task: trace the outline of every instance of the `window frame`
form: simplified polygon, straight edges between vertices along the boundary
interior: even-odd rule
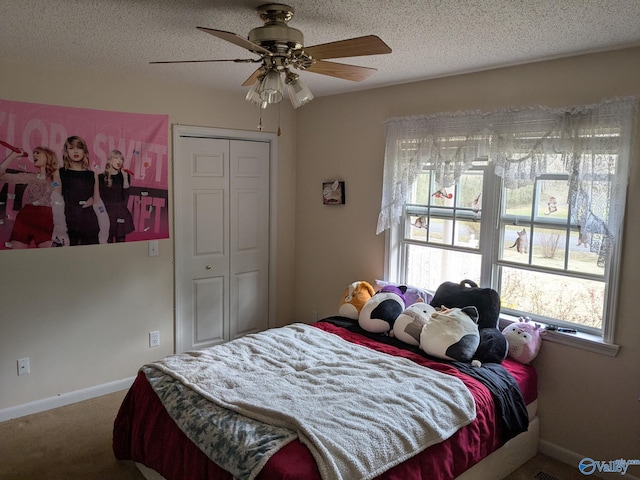
[[[477,250],[451,245],[409,240],[405,238],[408,215],[406,201],[399,224],[385,231],[385,278],[397,283],[406,283],[407,261],[407,246],[412,244],[456,251],[469,251],[479,254],[481,259],[480,270],[481,286],[490,287],[499,291],[501,266],[523,268],[523,264],[515,264],[501,260],[499,247],[503,241],[502,217],[501,215],[505,189],[502,178],[495,174],[490,163],[470,168],[470,170],[483,170],[482,212],[480,222],[480,238]],[[622,230],[617,235],[604,271],[605,294],[603,308],[602,329],[582,328],[575,334],[570,334],[547,331],[543,338],[553,342],[574,346],[610,356],[616,356],[620,346],[613,343],[614,337],[621,255]],[[500,328],[513,321],[517,321],[520,312],[508,309],[501,309],[500,318]],[[571,273],[564,270],[554,271],[528,266],[524,266],[528,269],[570,277]],[[530,312],[530,316],[545,327],[551,319]],[[546,180],[565,175],[547,174],[536,180]],[[532,211],[531,218],[526,221],[535,223],[536,211]],[[536,209],[535,194],[532,198],[532,208]],[[552,323],[563,325],[562,321],[552,320]],[[582,279],[590,275],[577,275]],[[626,203],[626,192],[622,201]],[[570,230],[570,223],[566,222]]]

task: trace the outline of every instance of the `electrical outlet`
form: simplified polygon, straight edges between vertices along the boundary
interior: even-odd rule
[[[17,372],[19,376],[24,375],[30,374],[30,361],[28,357],[26,358],[18,359],[17,364]]]
[[[152,331],[150,332],[149,333],[149,347],[155,347],[160,346],[160,335],[159,331]]]

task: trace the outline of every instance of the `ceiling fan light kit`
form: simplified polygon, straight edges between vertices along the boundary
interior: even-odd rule
[[[298,108],[304,105],[314,99],[313,94],[307,86],[299,80],[299,75],[291,72],[287,71],[285,82],[287,86],[291,102],[294,108]]]
[[[353,81],[362,81],[374,73],[377,69],[326,61],[328,59],[391,53],[391,49],[377,36],[371,35],[343,40],[304,48],[304,38],[301,31],[292,27],[287,24],[294,15],[294,9],[288,5],[272,3],[262,5],[257,8],[258,14],[264,22],[263,26],[252,29],[246,38],[230,32],[202,27],[196,27],[200,30],[241,47],[261,57],[260,59],[229,59],[166,61],[152,63],[228,62],[245,63],[261,63],[260,67],[244,82],[243,86],[252,86],[245,96],[246,100],[263,108],[281,102],[283,98],[283,75],[292,105],[297,108],[311,101],[314,97],[309,88],[299,79],[299,75],[292,72],[291,68]]]
[[[277,69],[269,69],[259,85],[258,92],[262,100],[268,104],[274,104],[278,103],[283,99],[281,75]]]
[[[245,99],[249,102],[259,106],[264,109],[268,106],[267,102],[263,100],[260,94],[259,89],[262,83],[261,81],[263,77],[262,75],[258,81],[254,83],[247,93]]]

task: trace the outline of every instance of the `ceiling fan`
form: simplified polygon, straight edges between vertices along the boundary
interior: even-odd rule
[[[330,59],[391,53],[391,49],[378,36],[370,35],[305,47],[302,32],[287,24],[294,14],[294,9],[287,5],[273,3],[262,5],[257,8],[258,14],[264,21],[264,25],[250,30],[247,39],[231,32],[202,27],[196,27],[202,31],[246,49],[260,58],[205,60],[159,61],[154,63],[232,62],[241,63],[261,63],[242,86],[252,86],[245,99],[264,108],[270,104],[279,103],[283,97],[282,75],[292,103],[295,109],[309,102],[314,98],[310,90],[299,80],[299,75],[291,71],[291,68],[353,81],[362,81],[374,73],[377,69],[328,61],[325,59]]]

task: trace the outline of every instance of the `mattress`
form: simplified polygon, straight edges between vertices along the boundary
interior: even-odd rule
[[[462,380],[473,396],[476,404],[476,417],[473,422],[459,430],[445,441],[432,446],[380,475],[378,480],[407,480],[429,478],[436,480],[450,480],[458,477],[497,450],[528,427],[513,430],[505,419],[505,405],[496,401],[496,394],[483,376],[465,366],[428,357],[418,350],[403,345],[389,338],[366,334],[353,325],[329,319],[313,324],[318,328],[356,344],[392,355],[404,357],[422,365]],[[113,448],[117,459],[135,461],[153,470],[166,479],[205,480],[231,480],[233,476],[210,460],[180,429],[172,419],[142,372],[140,372],[123,403],[114,424]],[[321,480],[320,473],[308,448],[299,441],[293,440],[269,459],[256,478],[263,480]],[[497,372],[502,371],[517,384],[517,388],[528,408],[528,417],[533,418],[537,395],[537,375],[534,367],[507,359],[501,364],[492,367]],[[486,372],[491,366],[486,365],[480,368]],[[379,414],[384,415],[384,407]]]

